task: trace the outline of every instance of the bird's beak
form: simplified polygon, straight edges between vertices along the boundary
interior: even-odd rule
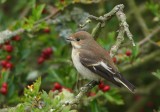
[[[74,41],[73,37],[69,37],[65,39],[68,41]]]

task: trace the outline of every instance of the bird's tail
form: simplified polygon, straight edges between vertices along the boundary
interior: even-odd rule
[[[135,93],[135,86],[132,84],[121,75],[120,79],[119,77],[114,77],[115,80],[123,85],[133,93]]]

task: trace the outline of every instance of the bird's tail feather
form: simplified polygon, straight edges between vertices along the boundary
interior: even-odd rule
[[[123,85],[133,93],[135,93],[135,86],[132,84],[122,76],[120,77],[122,78],[114,77],[115,80]]]

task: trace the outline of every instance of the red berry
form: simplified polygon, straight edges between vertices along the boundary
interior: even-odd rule
[[[102,90],[104,92],[108,92],[106,91],[110,90],[110,86],[106,85]]]
[[[50,33],[50,31],[51,31],[49,27],[45,28],[43,31],[46,33]]]
[[[43,50],[41,56],[45,58],[45,59],[49,59],[51,54],[53,53],[53,52],[52,48],[47,48]]]
[[[7,88],[1,87],[0,92],[1,94],[6,95],[7,93]]]
[[[116,57],[113,57],[112,59],[115,64],[117,61]]]
[[[12,40],[16,41],[20,41],[21,39],[22,38],[18,35],[17,35],[13,37]]]
[[[42,64],[45,60],[43,57],[39,57],[37,62],[39,63],[37,64]]]
[[[45,59],[49,59],[50,57],[50,55],[46,55],[43,53],[42,52],[41,57],[43,57]]]
[[[99,85],[98,84],[99,89],[103,89],[105,85],[103,85],[105,84],[101,81]]]
[[[57,91],[58,90],[62,89],[62,86],[57,82],[54,83],[54,87]]]
[[[129,50],[127,50],[126,53],[127,56],[131,56],[132,52]]]
[[[6,60],[2,60],[1,63],[2,67],[6,67],[6,66],[8,62]]]
[[[5,50],[8,52],[12,52],[13,50],[13,46],[9,45],[5,45],[4,47],[4,51]]]
[[[2,87],[7,88],[8,88],[8,85],[5,81],[3,84],[2,82]]]
[[[12,56],[10,55],[9,54],[6,58],[7,60],[11,60]]]
[[[53,51],[52,48],[48,47],[50,48],[46,48],[41,52],[45,55],[51,55]]]
[[[13,64],[9,62],[6,64],[6,68],[11,69],[13,68]]]

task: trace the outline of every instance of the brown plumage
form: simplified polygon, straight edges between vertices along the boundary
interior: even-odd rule
[[[103,78],[110,81],[116,85],[120,87],[123,85],[127,88],[132,92],[134,92],[135,87],[121,75],[117,68],[114,64],[108,52],[98,44],[88,32],[82,31],[80,31],[76,33],[67,38],[71,43],[73,48],[72,51],[72,58],[74,65],[79,73],[85,78],[87,78],[91,80],[95,80],[98,81],[102,78]]]

